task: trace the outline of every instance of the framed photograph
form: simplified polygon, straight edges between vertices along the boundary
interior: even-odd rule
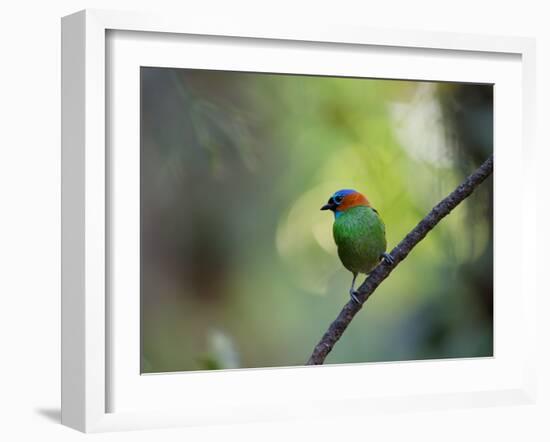
[[[532,126],[534,107],[534,43],[531,39],[313,26],[297,28],[246,23],[219,23],[88,9],[62,19],[62,423],[85,432],[345,415],[532,402],[536,391],[534,353],[536,285],[529,257],[535,255]]]

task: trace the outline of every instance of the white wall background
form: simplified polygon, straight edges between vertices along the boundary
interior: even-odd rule
[[[546,125],[550,120],[550,88],[545,80],[550,78],[550,16],[543,1],[527,0],[513,2],[469,0],[446,2],[436,0],[332,1],[280,0],[269,2],[238,0],[225,1],[203,0],[190,1],[142,0],[61,0],[51,1],[14,0],[3,4],[0,15],[0,276],[0,441],[31,440],[74,441],[88,437],[103,441],[191,440],[195,441],[311,439],[330,440],[476,440],[550,440],[550,430],[547,424],[550,413],[550,321],[549,284],[541,278],[546,267],[543,249],[548,244],[549,209],[544,205],[550,186],[547,172],[549,141]],[[291,422],[173,430],[162,430],[86,436],[59,425],[60,289],[60,17],[86,7],[154,11],[227,17],[238,16],[285,21],[351,24],[378,27],[532,36],[537,37],[539,185],[539,250],[532,263],[539,266],[540,392],[539,405],[369,416],[359,421],[340,418],[322,422]]]

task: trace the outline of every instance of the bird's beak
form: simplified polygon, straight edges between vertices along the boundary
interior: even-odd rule
[[[329,204],[324,204],[326,205],[322,206],[320,210],[331,210],[333,209],[333,205]]]

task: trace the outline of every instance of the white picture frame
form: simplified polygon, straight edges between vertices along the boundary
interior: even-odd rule
[[[221,23],[122,12],[87,10],[63,18],[62,25],[62,403],[62,423],[85,432],[251,421],[344,414],[358,414],[384,410],[390,411],[492,405],[507,403],[532,403],[536,392],[533,338],[535,331],[536,299],[535,270],[528,265],[528,256],[535,256],[535,229],[530,228],[536,205],[532,170],[534,158],[533,136],[534,90],[534,41],[526,38],[362,29],[334,26],[329,28],[309,25],[298,28],[281,25],[271,28],[263,23]],[[514,327],[521,330],[524,345],[521,354],[511,347],[509,354],[518,358],[498,368],[503,377],[494,377],[495,361],[461,361],[435,362],[288,368],[195,374],[185,387],[191,393],[175,404],[167,393],[176,387],[177,376],[141,376],[130,364],[125,371],[116,371],[136,354],[117,351],[117,322],[107,291],[112,279],[108,244],[112,231],[108,229],[109,213],[118,200],[109,193],[109,145],[117,137],[106,130],[106,121],[122,122],[109,107],[109,81],[116,77],[107,67],[119,53],[109,50],[108,34],[142,32],[144,40],[130,45],[144,44],[147,38],[167,36],[175,40],[191,36],[215,36],[219,39],[282,42],[291,47],[307,42],[310,47],[337,44],[338,48],[374,47],[382,54],[396,47],[403,51],[427,50],[433,58],[468,54],[482,62],[496,54],[513,57],[519,70],[512,74],[510,82],[501,77],[520,108],[496,115],[511,124],[518,115],[522,118],[506,140],[496,132],[495,143],[517,141],[521,146],[513,147],[510,157],[504,154],[496,160],[504,184],[507,171],[520,161],[524,186],[514,191],[521,206],[517,222],[522,233],[516,249],[522,277],[513,287],[519,300],[514,304],[523,314],[517,316]],[[401,378],[404,370],[421,380],[441,369],[465,374],[466,382],[457,390],[448,390],[445,375],[440,384],[430,390],[407,390],[397,382],[393,391],[366,392],[366,387],[350,390],[364,374],[366,369],[371,373],[392,372],[396,379]],[[137,402],[130,392],[137,390],[152,407],[112,406],[114,389],[126,397],[120,404]],[[207,404],[195,400],[214,378],[220,395],[218,403],[210,397]],[[313,394],[315,382],[334,383],[338,376],[348,394],[331,387],[319,395]],[[304,397],[276,395],[283,385],[302,385]],[[484,77],[481,72],[471,76],[458,72],[456,80],[472,81]],[[499,381],[484,389],[483,381],[492,376]],[[431,79],[445,73],[433,71],[424,74]],[[141,60],[129,57],[128,66],[136,66]],[[467,383],[482,371],[486,377]],[[499,266],[497,241],[495,251],[495,265]],[[235,396],[234,385],[240,387],[241,395]],[[515,83],[520,85],[521,91],[512,90]],[[138,383],[125,382],[126,375]],[[260,393],[268,401],[259,401]]]

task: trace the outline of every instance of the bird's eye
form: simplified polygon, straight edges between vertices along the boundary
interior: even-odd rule
[[[335,197],[333,198],[336,204],[340,204],[342,202],[343,198],[341,195],[335,195],[337,196],[333,196]]]

